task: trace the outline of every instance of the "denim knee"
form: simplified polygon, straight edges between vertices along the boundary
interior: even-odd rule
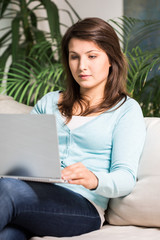
[[[29,185],[24,181],[19,180],[10,178],[3,178],[1,179],[0,180],[0,201],[2,200],[4,203],[4,199],[12,199],[14,203],[23,204],[24,199],[26,202],[30,200],[28,199],[35,197],[36,195],[35,193]],[[3,199],[2,197],[3,194]],[[1,208],[1,204],[0,206]]]
[[[11,200],[15,197],[18,197],[21,191],[20,185],[20,181],[15,179],[6,178],[2,178],[1,180],[0,178],[0,204],[6,203],[4,202],[9,200]],[[3,206],[1,205],[0,205],[1,208]]]
[[[1,193],[3,191],[4,192],[8,192],[12,191],[12,190],[14,186],[14,184],[12,180],[14,179],[5,178],[1,178],[0,181],[0,187]]]
[[[0,239],[3,240],[3,239],[6,240],[27,240],[28,238],[26,234],[22,231],[19,229],[15,227],[13,227],[7,226],[9,227],[5,227],[0,233]]]

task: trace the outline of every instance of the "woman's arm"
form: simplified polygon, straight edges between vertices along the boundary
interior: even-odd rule
[[[99,180],[98,188],[95,191],[96,193],[109,198],[113,198],[127,195],[131,192],[135,184],[137,175],[139,160],[143,149],[145,138],[146,133],[146,129],[144,120],[142,112],[140,106],[134,101],[128,109],[124,113],[119,120],[116,125],[114,129],[113,136],[113,143],[111,157],[111,162],[110,173],[100,172],[95,172],[95,174]]]

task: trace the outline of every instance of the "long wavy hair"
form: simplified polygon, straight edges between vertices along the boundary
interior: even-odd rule
[[[59,109],[63,115],[67,118],[67,122],[72,118],[74,103],[79,104],[81,111],[79,115],[85,116],[94,113],[105,111],[110,109],[118,103],[123,99],[122,104],[126,101],[126,98],[128,94],[126,89],[127,69],[128,67],[127,62],[121,50],[119,40],[117,35],[111,25],[101,19],[97,18],[86,18],[86,19],[79,21],[70,27],[65,34],[62,39],[61,47],[62,55],[62,62],[64,66],[66,77],[66,90],[63,92],[61,101],[58,105]],[[75,38],[94,42],[98,46],[105,51],[109,59],[111,66],[109,72],[108,78],[105,86],[104,93],[104,97],[101,103],[93,107],[89,107],[89,103],[80,93],[80,87],[74,79],[70,70],[69,63],[69,48],[68,50],[69,43],[72,38]]]

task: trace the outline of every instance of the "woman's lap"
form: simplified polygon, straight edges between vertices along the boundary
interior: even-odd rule
[[[0,225],[0,232],[10,222],[18,227],[26,229],[31,235],[44,236],[46,235],[51,236],[63,237],[64,236],[74,236],[95,230],[100,228],[100,218],[94,206],[87,200],[80,195],[69,190],[63,187],[52,184],[43,183],[27,182],[11,179],[4,179],[0,181],[0,190],[1,194],[0,199],[0,214],[2,218]]]

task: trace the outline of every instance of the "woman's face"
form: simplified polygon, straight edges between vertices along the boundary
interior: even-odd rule
[[[81,93],[85,93],[89,91],[93,91],[98,94],[102,94],[104,92],[104,88],[106,84],[109,72],[109,69],[111,65],[108,57],[104,50],[103,50],[97,45],[94,42],[90,41],[83,40],[75,38],[72,38],[69,43],[69,66],[74,79],[80,85],[80,89]]]

